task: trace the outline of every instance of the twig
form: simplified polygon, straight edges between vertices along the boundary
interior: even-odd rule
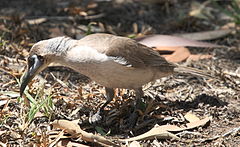
[[[223,137],[227,137],[231,135],[231,134],[235,134],[239,132],[240,131],[240,127],[236,128],[234,128],[229,131],[228,132],[223,134],[224,135],[219,135],[209,138],[199,141],[201,142],[205,142],[212,141],[218,139],[222,137],[223,139]]]
[[[75,16],[77,17],[69,16],[46,16],[30,17],[26,17],[26,20],[29,22],[33,22],[35,20],[41,19],[45,20],[44,22],[49,20],[50,21],[68,21],[81,20],[85,20],[96,19],[104,17],[106,15],[103,13],[98,14],[89,16]]]

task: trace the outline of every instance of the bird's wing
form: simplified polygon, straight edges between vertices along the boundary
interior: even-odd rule
[[[84,42],[84,44],[88,45],[95,49],[100,53],[106,54],[107,56],[112,57],[113,57],[114,61],[115,61],[123,65],[135,67],[149,67],[164,68],[164,67],[168,68],[172,70],[176,66],[166,61],[166,59],[160,56],[159,53],[148,47],[139,43],[134,40],[125,37],[121,37],[113,35],[107,34],[93,34],[87,36],[80,40],[80,42]]]
[[[155,67],[167,66],[171,66],[173,64],[171,64],[164,59],[166,58],[161,57],[158,52],[157,52],[150,48],[144,45],[138,43],[134,40],[126,38],[120,37],[117,39],[112,40],[108,50],[107,49],[106,55],[116,57],[120,57],[124,60],[126,60],[126,62],[134,67],[142,67],[146,66]]]

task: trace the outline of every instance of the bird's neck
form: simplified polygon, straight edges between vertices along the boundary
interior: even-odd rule
[[[112,59],[106,55],[102,53],[100,53],[96,50],[95,49],[88,46],[78,46],[73,48],[67,51],[68,52],[64,55],[65,56],[58,59],[58,62],[64,66],[66,66],[75,70],[79,72],[88,76],[89,75],[91,75],[94,70],[92,69],[95,69],[100,68],[102,64],[110,61]]]

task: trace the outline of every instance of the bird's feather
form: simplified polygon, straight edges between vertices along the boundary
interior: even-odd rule
[[[120,60],[118,59],[123,59],[121,63],[122,65],[131,66],[136,68],[151,67],[159,68],[161,71],[161,68],[166,68],[172,72],[175,65],[170,63],[166,61],[166,59],[160,56],[159,53],[148,47],[144,45],[140,44],[134,40],[125,37],[121,37],[107,34],[95,34],[93,35],[89,35],[79,40],[78,44],[81,45],[86,45],[90,46],[95,49],[99,52],[111,57],[115,57],[116,61]]]

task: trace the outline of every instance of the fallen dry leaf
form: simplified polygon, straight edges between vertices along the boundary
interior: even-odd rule
[[[169,55],[163,54],[162,56],[166,58],[166,60],[172,62],[176,62],[174,63],[180,62],[185,60],[191,55],[188,49],[184,47],[157,47],[154,49],[160,52],[160,56],[161,54],[161,52],[173,52],[173,53]]]
[[[28,24],[33,25],[38,25],[47,21],[47,19],[45,18],[37,18],[35,19],[28,19],[26,20]]]
[[[56,137],[48,146],[51,147],[55,146],[63,136],[64,135],[64,131],[61,131]]]
[[[224,47],[222,46],[221,46],[209,43],[196,41],[194,40],[188,39],[181,37],[172,36],[168,35],[152,35],[150,36],[146,36],[138,38],[135,39],[139,41],[139,42],[147,46],[152,47],[159,52],[161,56],[165,57],[167,61],[173,62],[178,63],[176,62],[181,62],[187,60],[194,60],[207,59],[213,57],[210,55],[192,55],[188,49],[187,46],[192,47],[209,47],[207,48],[216,47]]]
[[[189,129],[193,129],[197,127],[200,127],[201,125],[201,127],[206,125],[206,124],[212,120],[212,117],[207,117],[203,119],[198,121],[191,122],[186,124],[188,130]]]
[[[192,122],[199,121],[200,120],[197,116],[190,112],[188,112],[188,113],[184,115],[184,118],[191,123]]]
[[[0,31],[6,32],[10,32],[8,33],[12,32],[4,26],[6,25],[1,24],[0,27]]]
[[[228,29],[221,29],[220,30],[206,31],[200,32],[190,33],[180,34],[176,35],[178,36],[189,39],[196,40],[212,40],[216,39],[221,38],[231,33],[234,30]]]
[[[65,35],[62,30],[58,27],[53,28],[49,29],[50,34],[51,32],[50,36],[51,38],[60,36],[64,36]]]
[[[8,134],[12,139],[17,139],[21,138],[21,135],[17,132],[13,131],[9,131]]]
[[[90,146],[79,143],[74,142],[68,139],[65,139],[60,141],[59,140],[58,144],[55,145],[58,147],[65,147],[63,146],[70,147],[90,147]]]
[[[197,61],[203,59],[208,59],[214,57],[212,55],[204,54],[196,54],[198,55],[191,54],[187,59],[187,61]]]
[[[189,12],[189,16],[195,17],[197,18],[209,20],[211,18],[213,19],[214,17],[212,13],[213,13],[213,8],[206,5],[209,4],[210,1],[207,1],[202,3],[194,1],[191,4],[191,11]]]
[[[6,133],[8,131],[4,130],[6,131],[0,131],[0,135],[2,135]]]
[[[215,47],[224,47],[222,46],[210,43],[197,41],[191,39],[187,39],[182,37],[167,35],[151,35],[147,36],[141,37],[135,39],[140,43],[150,47],[188,47],[206,47],[210,48]]]
[[[85,141],[96,143],[103,145],[115,146],[119,146],[118,145],[112,142],[108,139],[107,139],[102,136],[97,135],[90,133],[87,132],[82,130],[78,124],[74,122],[66,120],[55,120],[52,124],[54,128],[58,128],[62,129],[68,133],[72,135],[72,137],[78,137]]]
[[[130,143],[129,146],[130,147],[141,147],[140,143],[136,141],[134,141]]]
[[[152,128],[152,129],[145,133],[138,136],[137,136],[131,138],[125,139],[121,139],[118,141],[126,142],[131,141],[146,140],[158,138],[159,139],[180,139],[177,136],[172,133],[171,133],[166,130],[167,129],[157,125]]]
[[[203,59],[207,59],[212,58],[212,55],[203,54],[199,54],[195,55],[196,54],[191,54],[187,48],[183,47],[157,47],[153,49],[156,50],[160,53],[161,56],[165,57],[167,61],[173,62],[175,63],[185,61],[185,60],[190,61],[192,60],[195,61]]]
[[[0,106],[4,105],[8,103],[10,99],[6,99],[8,98],[4,99],[0,99]]]
[[[207,117],[201,120],[197,120],[196,118],[193,119],[193,116],[194,115],[188,114],[190,116],[191,115],[191,118],[190,119],[195,120],[197,121],[191,122],[186,124],[187,127],[179,127],[175,125],[163,125],[161,126],[155,125],[152,129],[145,133],[141,134],[141,135],[126,139],[120,139],[119,141],[125,142],[132,141],[145,140],[158,138],[159,139],[180,139],[174,134],[170,132],[178,132],[187,130],[196,128],[202,126],[206,125],[211,119],[211,117]]]

